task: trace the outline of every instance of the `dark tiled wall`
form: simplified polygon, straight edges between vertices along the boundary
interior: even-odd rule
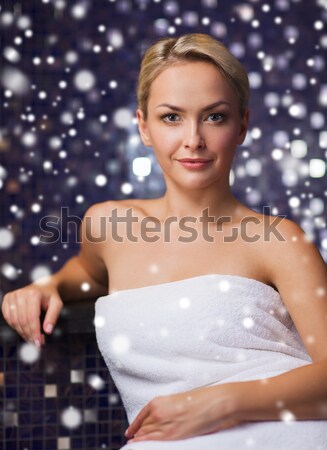
[[[27,346],[18,336],[2,323],[0,323],[1,338],[0,343],[0,396],[1,400],[0,449],[7,450],[97,449],[106,448],[112,450],[118,449],[126,443],[124,432],[128,425],[126,416],[118,393],[97,347],[92,321],[93,302],[82,305],[74,305],[66,308],[53,336],[47,338],[46,344],[36,357],[34,347]]]

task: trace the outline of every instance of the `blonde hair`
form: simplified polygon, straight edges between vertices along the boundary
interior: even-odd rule
[[[162,38],[157,41],[146,50],[143,56],[137,84],[137,94],[138,106],[143,113],[145,120],[147,120],[147,109],[151,86],[155,78],[164,70],[170,66],[177,63],[193,61],[205,61],[214,65],[231,85],[234,91],[238,101],[240,114],[242,118],[248,105],[249,95],[249,83],[247,74],[243,66],[230,52],[222,43],[209,35],[198,33],[190,33],[174,38]]]

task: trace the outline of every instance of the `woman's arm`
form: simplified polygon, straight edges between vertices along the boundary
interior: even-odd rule
[[[277,420],[287,416],[287,410],[298,419],[327,419],[327,267],[317,248],[307,237],[303,230],[296,224],[289,220],[285,220],[280,223],[279,229],[285,241],[266,242],[265,258],[269,259],[269,264],[271,279],[280,292],[281,297],[312,360],[312,364],[301,367],[271,378],[244,383],[243,396],[238,398],[238,403],[236,407],[239,411],[240,416],[247,420]]]
[[[42,326],[44,333],[51,334],[63,307],[63,302],[70,300],[95,297],[107,294],[108,290],[108,274],[102,256],[104,250],[107,246],[109,240],[104,238],[103,242],[93,242],[91,236],[99,236],[99,230],[102,231],[101,218],[104,213],[108,214],[108,201],[105,207],[101,204],[92,206],[85,214],[80,230],[81,249],[78,255],[68,260],[66,264],[57,272],[51,276],[40,279],[24,287],[8,293],[4,296],[1,309],[6,322],[19,333],[24,340],[33,342],[39,347],[44,341],[44,337],[41,333],[40,315],[42,310],[47,312]]]
[[[327,419],[327,360],[323,360],[306,366],[298,368],[274,377],[265,379],[238,383],[239,391],[235,405],[234,411],[234,416],[242,421],[285,420],[304,420]]]

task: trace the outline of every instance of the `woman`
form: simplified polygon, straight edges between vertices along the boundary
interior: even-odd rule
[[[164,38],[152,45],[144,54],[139,78],[137,119],[143,144],[153,149],[164,174],[167,188],[163,198],[113,201],[94,205],[87,211],[81,227],[81,249],[79,255],[69,260],[61,270],[47,279],[5,295],[2,309],[5,319],[26,339],[41,345],[45,338],[40,331],[40,309],[47,310],[42,327],[45,333],[51,333],[59,315],[64,299],[97,296],[95,321],[98,344],[124,402],[130,426],[126,432],[128,443],[122,449],[227,450],[326,449],[327,419],[327,277],[326,266],[316,247],[307,239],[302,229],[292,221],[259,214],[239,202],[230,191],[229,173],[236,147],[244,141],[248,124],[248,79],[243,67],[224,46],[208,35],[189,34],[176,38]],[[103,236],[102,217],[106,218],[105,238],[99,242],[91,236]],[[89,283],[88,293],[80,289],[83,283]]]

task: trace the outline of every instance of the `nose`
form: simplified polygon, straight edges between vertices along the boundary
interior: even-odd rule
[[[192,150],[197,150],[203,148],[204,148],[205,144],[200,128],[199,123],[194,121],[195,122],[190,123],[188,127],[186,127],[184,138],[184,147],[189,149]]]

